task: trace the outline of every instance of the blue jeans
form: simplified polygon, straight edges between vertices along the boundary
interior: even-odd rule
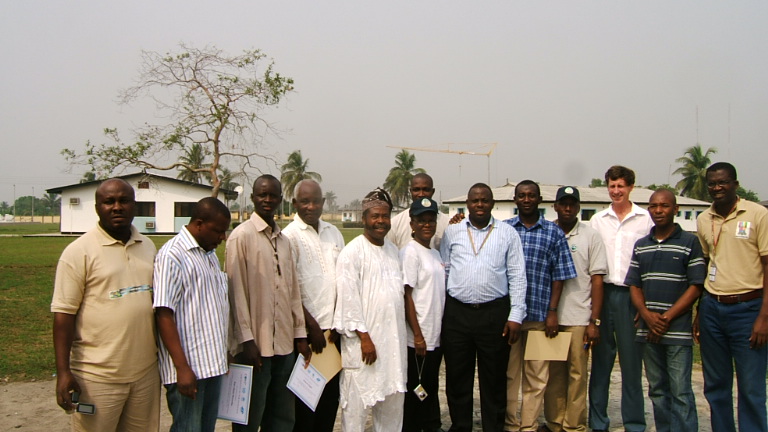
[[[611,374],[618,350],[622,381],[621,413],[625,430],[631,432],[643,432],[646,428],[642,382],[642,369],[643,343],[635,342],[636,331],[633,320],[637,311],[631,304],[628,287],[604,284],[604,301],[601,313],[600,342],[592,348],[593,359],[589,385],[589,424],[592,429],[605,430],[609,429],[610,422],[607,412]]]
[[[668,345],[649,343],[644,347],[644,361],[647,379],[649,383],[649,396],[652,402],[655,422],[657,432],[675,432],[698,431],[698,420],[695,401],[691,383],[692,367],[692,346]]]
[[[197,432],[214,431],[217,418],[222,375],[210,378],[198,380],[196,398],[192,399],[180,394],[176,383],[165,385],[168,408],[173,417],[173,421],[170,432]]]
[[[232,424],[232,432],[257,432],[261,426],[261,432],[292,432],[295,418],[295,396],[286,386],[291,374],[296,358],[296,354],[292,353],[284,356],[262,357],[262,366],[259,372],[254,371],[249,412],[249,425]]]
[[[768,363],[768,347],[764,345],[757,349],[750,349],[749,342],[753,325],[762,305],[762,298],[734,304],[721,304],[706,293],[701,302],[699,311],[701,352],[704,376],[704,393],[711,410],[711,422],[713,431],[736,432],[733,414],[733,397],[732,393],[734,360],[738,385],[738,422],[740,431],[759,432],[768,431],[766,412],[766,370]]]

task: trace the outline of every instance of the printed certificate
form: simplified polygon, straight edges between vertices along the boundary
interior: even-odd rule
[[[299,354],[288,382],[286,386],[314,412],[316,408],[325,386],[328,380],[311,364],[306,369],[304,368],[305,360],[304,356]]]
[[[229,364],[229,370],[227,374],[223,376],[221,384],[219,404],[218,418],[236,423],[248,425],[252,381],[253,375],[253,367],[249,365],[235,364]]]

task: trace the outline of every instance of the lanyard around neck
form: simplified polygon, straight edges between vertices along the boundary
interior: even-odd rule
[[[474,238],[470,230],[470,227],[468,223],[467,226],[467,231],[474,255],[477,256],[480,252],[487,241],[494,228],[494,226],[492,223],[483,241],[480,246],[480,248],[476,250],[474,239]]]

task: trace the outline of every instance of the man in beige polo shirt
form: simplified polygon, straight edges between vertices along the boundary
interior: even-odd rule
[[[708,266],[708,276],[705,281],[705,292],[702,298],[694,327],[694,336],[700,340],[705,385],[704,394],[710,405],[712,431],[736,431],[733,413],[733,365],[735,365],[738,388],[738,422],[740,431],[768,432],[766,416],[766,370],[768,362],[768,298],[764,293],[768,280],[768,210],[757,204],[739,198],[736,192],[739,186],[736,170],[730,163],[718,162],[707,168],[706,175],[708,191],[713,201],[712,205],[697,218],[697,231]]]
[[[82,408],[93,406],[93,414],[77,412],[72,416],[72,431],[156,431],[159,427],[160,391],[152,300],[153,263],[156,249],[152,241],[139,233],[131,224],[135,214],[134,189],[122,179],[108,179],[101,184],[95,194],[95,206],[99,219],[98,226],[71,243],[62,253],[57,268],[51,310],[54,314],[53,334],[57,373],[56,395],[59,406],[70,413],[78,407],[73,401],[73,393],[77,391]]]

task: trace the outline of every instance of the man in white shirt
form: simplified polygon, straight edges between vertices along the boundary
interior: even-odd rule
[[[412,230],[410,224],[409,208],[407,208],[391,219],[391,228],[386,238],[392,242],[399,249],[403,248],[412,238]],[[424,198],[432,199],[435,192],[432,177],[425,173],[418,173],[411,178],[410,191],[412,201],[420,200]],[[438,211],[436,231],[431,243],[431,249],[439,250],[441,240],[445,230],[449,223],[449,216]]]
[[[596,214],[590,221],[591,227],[598,231],[604,241],[608,263],[608,274],[604,280],[604,301],[600,319],[600,343],[593,346],[593,358],[589,389],[589,424],[594,432],[608,430],[610,422],[607,413],[608,397],[612,370],[618,349],[622,381],[621,413],[625,430],[631,432],[645,431],[644,405],[643,392],[641,383],[643,344],[635,342],[634,318],[637,312],[630,300],[629,289],[624,283],[635,242],[649,233],[653,223],[648,212],[630,201],[629,196],[634,186],[635,174],[631,169],[617,165],[612,167],[604,174],[612,204],[606,209]]]
[[[343,236],[335,226],[322,220],[322,212],[325,201],[320,185],[313,180],[302,180],[295,186],[292,203],[297,212],[293,221],[282,231],[290,242],[292,253],[296,267],[310,346],[313,352],[320,354],[325,349],[338,349],[338,333],[330,332],[327,341],[324,333],[331,328],[336,298],[336,262],[340,252],[344,246]],[[297,397],[294,432],[332,431],[335,423],[339,397],[339,373],[325,385],[326,386],[314,412]]]

